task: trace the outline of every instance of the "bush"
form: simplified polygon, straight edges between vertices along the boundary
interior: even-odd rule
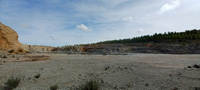
[[[56,85],[54,85],[50,87],[50,90],[57,90],[58,88],[58,86]]]
[[[195,87],[195,90],[200,90],[200,87]]]
[[[105,67],[105,70],[107,70],[111,67],[107,66],[109,67]]]
[[[20,81],[20,79],[18,78],[14,78],[12,77],[8,79],[7,82],[3,83],[5,84],[4,89],[7,90],[11,90],[15,88],[19,85]]]
[[[99,90],[100,87],[99,86],[98,82],[93,80],[89,80],[91,81],[86,82],[86,84],[82,85],[80,88],[80,90]]]

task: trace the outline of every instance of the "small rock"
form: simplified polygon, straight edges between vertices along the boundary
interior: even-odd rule
[[[35,78],[39,78],[40,76],[40,74],[38,74],[33,77]]]
[[[7,56],[2,56],[2,58],[7,58]]]
[[[149,86],[148,82],[147,84],[146,82],[145,86]]]

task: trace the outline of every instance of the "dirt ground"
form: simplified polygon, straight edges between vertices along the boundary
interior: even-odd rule
[[[121,55],[79,55],[57,54],[29,54],[31,55],[19,56],[8,56],[8,58],[0,58],[0,87],[3,87],[5,82],[11,77],[19,77],[21,80],[18,87],[14,90],[49,90],[50,86],[54,85],[58,85],[59,90],[78,90],[80,85],[82,85],[87,81],[92,80],[96,80],[99,84],[101,90],[199,90],[200,84],[200,70],[199,68],[187,67],[196,64],[200,65],[200,55],[181,55],[159,54],[143,54]],[[34,77],[39,74],[40,75],[39,79]]]

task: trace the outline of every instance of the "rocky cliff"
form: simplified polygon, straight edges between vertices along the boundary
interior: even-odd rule
[[[13,30],[13,29],[5,25],[0,22],[0,50],[4,52],[7,52],[8,51],[16,53],[16,52],[20,51],[20,44],[18,40],[18,36],[17,32]]]

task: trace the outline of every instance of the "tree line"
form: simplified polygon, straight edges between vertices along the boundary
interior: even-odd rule
[[[194,29],[192,30],[187,30],[184,32],[166,32],[162,34],[163,33],[156,33],[152,35],[148,35],[137,37],[130,38],[124,39],[114,40],[104,41],[96,43],[97,44],[106,44],[121,43],[138,43],[153,42],[184,42],[194,40],[200,40],[200,30]]]

